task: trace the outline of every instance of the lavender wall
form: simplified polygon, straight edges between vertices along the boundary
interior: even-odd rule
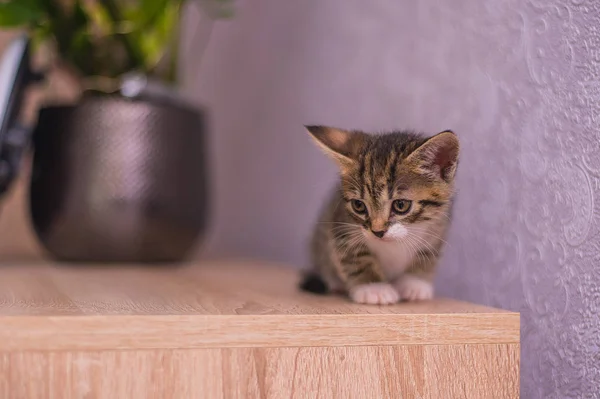
[[[334,168],[311,144],[300,126],[305,123],[323,123],[363,129],[418,128],[432,133],[449,127],[459,133],[463,147],[455,221],[438,285],[442,294],[520,311],[522,315],[522,397],[527,398],[600,398],[600,205],[600,135],[598,131],[600,104],[600,4],[595,0],[457,0],[383,1],[367,3],[363,0],[296,1],[256,0],[241,3],[236,21],[217,26],[201,69],[194,70],[196,97],[212,108],[214,120],[213,134],[215,190],[214,232],[206,248],[210,256],[249,256],[286,261],[298,267],[307,260],[304,244],[316,211],[334,178]]]

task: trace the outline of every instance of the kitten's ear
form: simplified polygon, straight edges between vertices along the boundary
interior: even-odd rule
[[[336,128],[323,126],[305,126],[311,136],[317,144],[325,153],[331,157],[343,167],[347,167],[354,164],[358,149],[361,133],[355,132],[351,132]]]
[[[447,182],[451,182],[454,178],[458,162],[459,152],[459,142],[456,134],[449,130],[446,130],[430,138],[418,148],[407,158],[406,162],[411,163],[422,173],[436,179],[441,179]]]

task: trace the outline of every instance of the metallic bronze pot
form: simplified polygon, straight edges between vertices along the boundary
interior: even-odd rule
[[[33,136],[34,156],[30,195],[31,216],[35,230],[41,242],[50,254],[61,261],[95,262],[174,262],[183,260],[197,243],[205,229],[207,212],[207,181],[205,159],[205,127],[201,113],[197,110],[171,104],[129,100],[118,96],[91,96],[85,98],[76,106],[42,108]]]

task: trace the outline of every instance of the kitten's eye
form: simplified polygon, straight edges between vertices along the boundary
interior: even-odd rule
[[[367,210],[366,206],[363,201],[357,200],[352,200],[351,203],[351,205],[355,213],[356,212],[358,214],[365,214]]]
[[[395,213],[402,215],[406,214],[410,211],[412,203],[412,201],[408,200],[395,200],[392,205],[392,208]]]

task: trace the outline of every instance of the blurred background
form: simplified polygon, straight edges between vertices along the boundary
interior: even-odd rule
[[[594,0],[551,1],[439,0],[367,2],[359,0],[297,1],[255,0],[236,2],[234,18],[209,24],[210,40],[204,52],[195,49],[194,34],[200,16],[194,13],[185,21],[184,87],[189,97],[209,111],[210,228],[197,251],[197,258],[255,258],[281,262],[295,268],[307,265],[306,243],[318,211],[335,179],[335,166],[314,147],[301,126],[305,124],[320,124],[372,131],[411,128],[430,133],[452,128],[460,137],[462,148],[454,221],[437,283],[439,294],[522,312],[522,398],[591,398],[600,396],[600,204],[600,134],[597,126],[600,107],[600,4]],[[27,169],[3,204],[0,222],[0,256],[6,260],[39,258],[43,256],[29,228],[26,199]],[[1,48],[15,33],[1,32]]]

